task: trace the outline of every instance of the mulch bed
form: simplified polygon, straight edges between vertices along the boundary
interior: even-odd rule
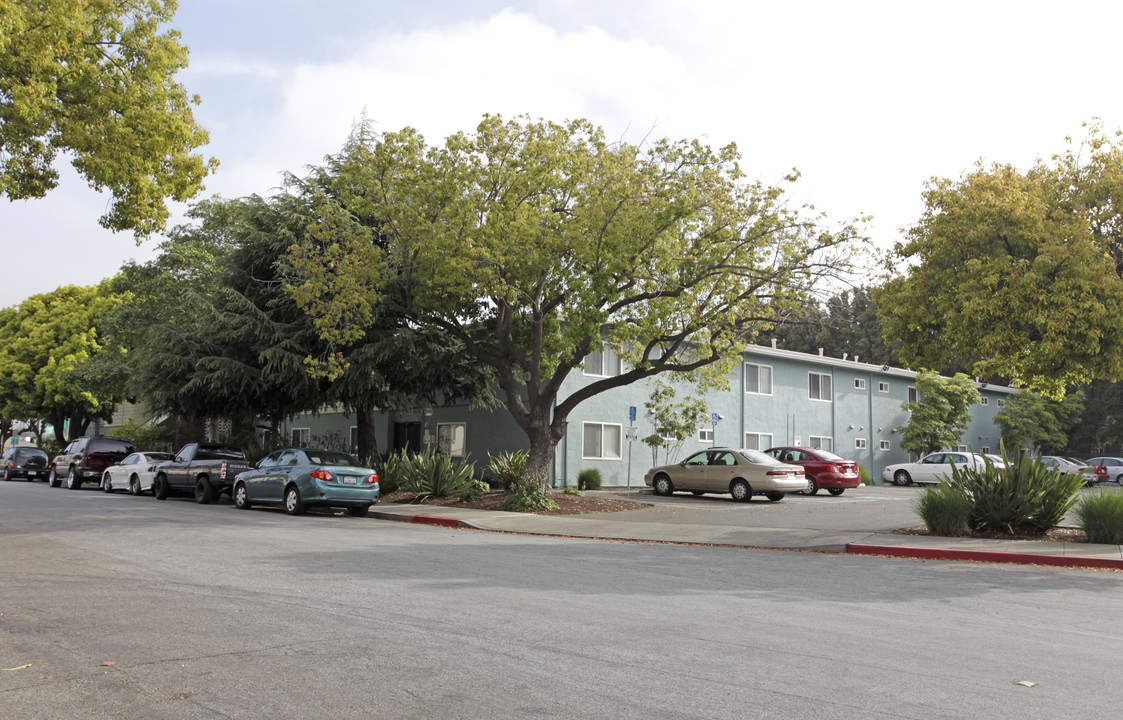
[[[577,495],[563,492],[552,492],[551,496],[558,505],[556,510],[538,511],[534,514],[551,515],[567,515],[623,511],[647,508],[648,504],[616,499]],[[457,497],[428,498],[418,502],[412,493],[398,492],[384,494],[381,498],[382,502],[489,510],[504,510],[501,506],[510,494],[502,491],[494,491],[485,494],[481,501],[461,502]]]
[[[1033,540],[1063,542],[1087,543],[1088,539],[1084,531],[1074,528],[1068,528],[1054,527],[1043,534],[1025,533],[1017,533],[1013,534],[995,531],[979,531],[966,536],[967,537],[990,539],[1026,540]],[[898,529],[897,533],[910,535],[927,536],[932,535],[924,524]]]

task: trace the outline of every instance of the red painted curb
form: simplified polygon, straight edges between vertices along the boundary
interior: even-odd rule
[[[1060,556],[973,550],[957,550],[937,548],[926,548],[855,544],[847,544],[846,549],[848,554],[891,556],[917,558],[1020,564],[1048,565],[1052,566],[1104,568],[1123,570],[1123,560],[1074,556]]]
[[[461,527],[461,520],[453,518],[435,516],[419,515],[415,515],[412,519],[412,523],[417,523],[435,525],[449,527]]]

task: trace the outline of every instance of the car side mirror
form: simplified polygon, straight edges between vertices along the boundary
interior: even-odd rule
[[[184,462],[184,461],[182,457],[177,455],[175,458],[174,462],[180,463]]]

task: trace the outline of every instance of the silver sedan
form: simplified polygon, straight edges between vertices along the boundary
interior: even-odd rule
[[[103,473],[100,486],[105,492],[112,492],[116,490],[128,490],[134,495],[139,495],[151,490],[152,483],[157,465],[162,462],[174,459],[174,454],[166,452],[136,452],[125,457],[120,462],[109,467]]]
[[[754,495],[763,495],[772,502],[783,500],[785,494],[806,490],[807,482],[802,466],[783,463],[759,450],[745,449],[713,448],[693,454],[681,463],[656,467],[645,473],[644,481],[658,495],[669,495],[676,491],[689,491],[697,495],[708,493],[732,494],[734,500],[746,502]]]

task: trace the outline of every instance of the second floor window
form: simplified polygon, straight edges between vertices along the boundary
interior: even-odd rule
[[[831,402],[832,398],[832,377],[828,374],[810,372],[808,376],[809,378],[809,399],[816,400]]]
[[[745,363],[745,392],[754,394],[773,395],[772,366]]]
[[[609,348],[591,352],[585,357],[584,366],[584,374],[588,376],[595,376],[606,377],[617,376],[621,374],[621,362],[619,356]]]

